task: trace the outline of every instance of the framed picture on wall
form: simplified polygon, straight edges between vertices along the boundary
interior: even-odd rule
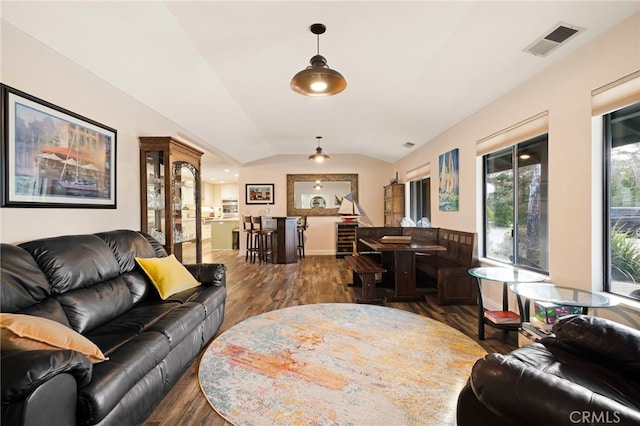
[[[5,85],[0,85],[0,93],[3,110],[0,125],[0,133],[2,137],[2,207],[13,207],[116,208],[116,148],[117,130]]]
[[[454,149],[439,156],[439,211],[459,211],[459,158],[458,149]]]
[[[246,184],[246,204],[274,204],[274,184]]]

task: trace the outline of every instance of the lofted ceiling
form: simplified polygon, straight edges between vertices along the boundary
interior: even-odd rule
[[[312,154],[316,147],[316,136],[323,136],[321,144],[327,154],[364,154],[390,163],[400,159],[466,117],[640,10],[640,2],[592,1],[278,1],[10,1],[2,0],[0,14],[5,20],[187,130],[179,136],[205,149],[203,177],[233,180],[239,166],[277,154]],[[329,66],[341,72],[349,82],[345,92],[326,98],[308,98],[295,93],[288,86],[293,75],[307,66],[316,49],[316,38],[308,29],[315,22],[326,24],[327,32],[320,36],[320,53],[327,58]],[[586,29],[546,57],[534,56],[522,51],[561,22]],[[409,141],[415,144],[411,149],[402,146]]]

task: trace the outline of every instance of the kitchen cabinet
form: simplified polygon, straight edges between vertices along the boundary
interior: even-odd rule
[[[173,254],[182,263],[202,263],[201,236],[200,171],[202,152],[171,137],[140,137],[141,217],[141,230],[153,236],[161,242],[168,253]]]
[[[221,198],[224,200],[238,200],[239,198],[239,191],[238,189],[239,187],[237,183],[230,183],[228,184],[222,184],[221,187]]]
[[[214,196],[214,185],[210,183],[204,183],[203,181],[202,198],[202,206],[205,207],[212,207],[216,205],[215,203]]]

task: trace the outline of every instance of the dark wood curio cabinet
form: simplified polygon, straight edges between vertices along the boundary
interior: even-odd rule
[[[181,263],[202,263],[201,226],[201,206],[200,173],[202,152],[171,137],[140,137],[141,214],[141,230],[153,236],[161,242],[169,254],[174,254]]]

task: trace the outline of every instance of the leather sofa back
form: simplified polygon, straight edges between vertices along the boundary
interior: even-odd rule
[[[45,317],[66,325],[81,333],[86,333],[129,310],[134,305],[155,294],[152,286],[141,270],[136,265],[134,257],[158,257],[167,256],[163,248],[151,237],[135,231],[120,230],[90,235],[76,235],[47,238],[26,242],[17,246],[2,244],[0,260],[2,276],[1,312],[23,313]]]
[[[120,275],[120,269],[113,252],[105,242],[95,235],[73,235],[48,238],[27,242],[19,245],[32,255],[41,269],[47,277],[53,294],[61,294],[73,290],[89,287],[106,280],[112,279]]]
[[[3,243],[0,247],[0,277],[2,284],[0,287],[0,311],[11,313],[26,309],[43,301],[51,295],[51,289],[45,275],[40,269],[32,256],[27,251],[20,247]]]

